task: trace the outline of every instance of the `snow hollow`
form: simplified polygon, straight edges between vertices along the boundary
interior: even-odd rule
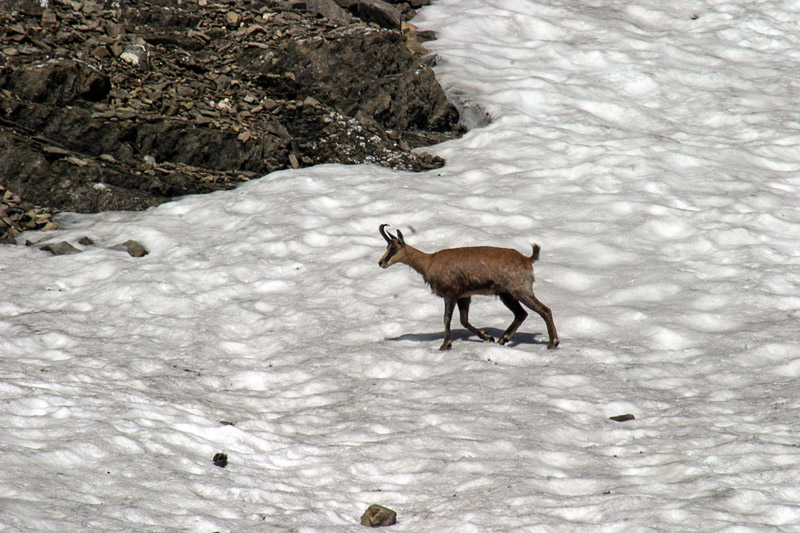
[[[34,248],[0,246],[0,530],[16,532],[111,531],[365,531],[358,518],[372,502],[397,510],[396,532],[572,531],[796,531],[800,526],[800,129],[800,5],[793,1],[711,0],[615,2],[603,0],[441,0],[422,11],[415,24],[440,36],[428,46],[440,57],[436,75],[473,118],[484,109],[492,123],[430,150],[448,160],[443,169],[415,175],[371,166],[325,166],[272,174],[229,192],[186,198],[140,213],[61,216],[66,230],[22,236],[42,243],[91,237],[97,244],[74,256],[51,256]],[[508,347],[479,342],[455,324],[454,350],[440,353],[442,302],[403,264],[382,271],[376,264],[386,246],[377,229],[382,222],[402,230],[408,243],[423,250],[472,245],[505,246],[528,254],[533,241],[542,246],[535,287],[537,297],[552,308],[562,345],[547,351],[544,324],[533,312]],[[512,316],[496,298],[474,298],[471,320],[497,337]],[[141,242],[151,253],[138,260],[108,248],[130,238]],[[229,457],[225,469],[211,463],[220,451]],[[617,423],[608,417],[631,413],[636,419]]]

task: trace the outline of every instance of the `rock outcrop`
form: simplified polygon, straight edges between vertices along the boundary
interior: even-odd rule
[[[264,0],[127,1],[61,0],[4,0],[0,13],[0,184],[17,205],[30,207],[24,226],[7,217],[0,217],[0,241],[11,242],[22,229],[53,227],[47,214],[59,210],[83,212],[143,209],[183,195],[224,189],[275,170],[325,163],[371,163],[414,171],[438,167],[442,160],[411,150],[461,135],[457,113],[434,78],[423,44],[430,37],[405,23],[420,0],[387,3],[378,0],[294,1]]]

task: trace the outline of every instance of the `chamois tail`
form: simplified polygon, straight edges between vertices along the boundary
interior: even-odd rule
[[[540,253],[540,249],[541,249],[539,245],[534,243],[532,246],[533,246],[533,250],[532,254],[529,259],[530,259],[531,263],[538,261]]]

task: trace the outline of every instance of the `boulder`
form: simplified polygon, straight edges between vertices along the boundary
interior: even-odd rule
[[[360,18],[366,22],[373,22],[384,28],[395,29],[400,29],[402,21],[402,16],[399,10],[392,5],[381,0],[358,0],[358,14]]]
[[[12,71],[5,76],[0,77],[0,88],[6,88],[20,100],[55,106],[64,106],[72,104],[77,100],[96,102],[103,100],[108,94],[111,86],[108,76],[99,70],[85,63],[71,59],[54,59],[40,64],[28,65]]]
[[[41,250],[50,252],[54,255],[69,255],[76,254],[82,251],[69,243],[65,241],[60,241],[62,242],[48,244],[40,247]]]

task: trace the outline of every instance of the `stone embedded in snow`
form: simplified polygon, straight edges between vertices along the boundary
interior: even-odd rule
[[[396,524],[396,520],[397,512],[377,504],[373,504],[365,511],[361,518],[361,524],[370,527],[375,527],[390,526]]]
[[[610,417],[610,421],[611,420],[618,422],[624,422],[632,420],[635,420],[635,416],[632,414],[622,414],[624,415],[619,415]]]
[[[213,462],[215,466],[222,468],[226,468],[228,461],[227,454],[219,452],[215,454],[213,458]]]
[[[76,254],[82,251],[65,241],[60,241],[62,242],[52,244],[48,244],[40,247],[41,250],[50,252],[55,255],[67,255]]]
[[[142,245],[136,241],[132,240],[128,240],[121,244],[111,248],[115,250],[126,251],[133,257],[143,257],[149,253],[147,249]]]

